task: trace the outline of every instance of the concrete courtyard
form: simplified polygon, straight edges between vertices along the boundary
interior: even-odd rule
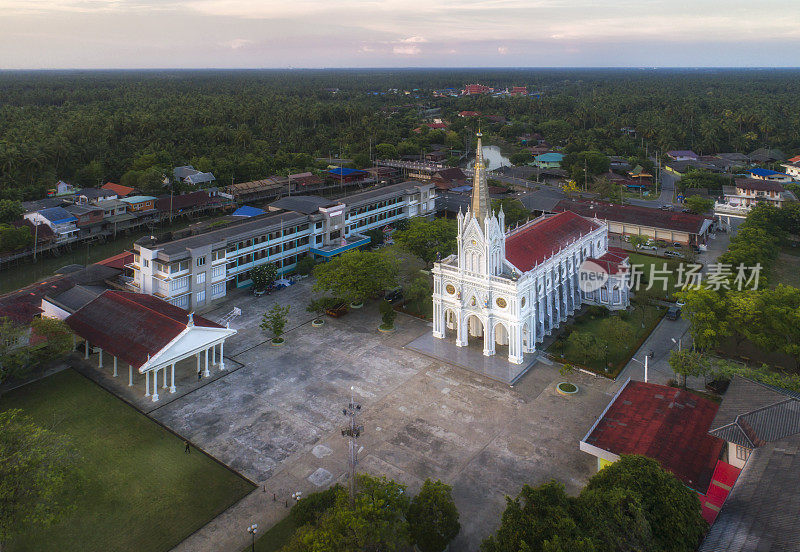
[[[453,486],[463,528],[451,550],[474,550],[497,526],[508,495],[516,495],[524,483],[535,485],[555,478],[575,494],[594,472],[594,459],[578,451],[578,442],[609,401],[613,382],[580,375],[567,376],[582,388],[578,396],[567,398],[555,393],[555,384],[563,379],[554,367],[537,363],[513,388],[403,347],[430,329],[429,323],[399,314],[395,333],[378,333],[379,316],[374,302],[339,319],[326,318],[323,328],[313,327],[305,309],[313,294],[308,281],[260,298],[239,290],[203,316],[218,321],[235,306],[243,310],[230,324],[240,332],[225,344],[226,371],[212,370],[212,377],[197,381],[193,366],[187,366],[175,394],[164,393],[157,404],[144,397],[142,381],[128,388],[127,373],[113,379],[107,370],[90,370],[101,383],[216,458],[262,486],[182,543],[176,550],[239,550],[249,542],[245,527],[254,522],[266,529],[287,514],[286,500],[297,490],[307,494],[347,477],[347,444],[340,431],[345,419],[341,412],[352,391],[363,407],[364,434],[359,441],[359,471],[390,477],[407,484],[414,494],[426,478],[439,478]],[[275,302],[291,306],[285,346],[274,347],[258,327],[262,315]]]

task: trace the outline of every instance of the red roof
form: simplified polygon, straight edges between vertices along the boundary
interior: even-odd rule
[[[102,186],[102,188],[108,190],[112,191],[117,194],[120,198],[124,197],[130,194],[134,191],[134,188],[129,187],[114,183],[108,182]]]
[[[797,163],[800,162],[800,155],[796,156],[795,156],[789,159],[788,158],[788,163],[791,164]]]
[[[598,258],[593,258],[587,259],[603,267],[608,274],[616,274],[620,272],[623,272],[627,269],[621,264],[629,258],[628,253],[622,249],[614,247],[609,247],[607,253]]]
[[[506,240],[506,259],[521,271],[526,272],[564,247],[599,227],[598,223],[580,216],[570,211],[565,211],[538,221],[511,234]]]
[[[473,117],[478,116],[481,114],[479,112],[473,111],[462,111],[458,113],[460,117]]]
[[[569,210],[586,217],[595,217],[600,219],[684,232],[697,235],[703,228],[705,216],[673,211],[665,211],[658,209],[633,205],[619,205],[596,201],[563,199],[552,209],[557,212]]]
[[[704,493],[708,490],[724,441],[707,433],[718,409],[718,404],[684,390],[660,385],[635,381],[629,381],[605,412],[585,442],[615,454],[641,454],[657,460],[663,468],[669,471],[694,490]]]
[[[177,212],[188,208],[204,206],[212,203],[212,199],[207,191],[200,190],[193,192],[170,196],[162,196],[156,199],[156,209],[168,212],[171,210]]]
[[[139,293],[108,290],[64,320],[76,333],[88,341],[91,345],[99,347],[137,369],[147,362],[149,356],[153,356],[164,348],[188,326],[188,312],[156,297]],[[221,328],[221,326],[199,316],[194,316],[193,321],[196,326]]]
[[[134,258],[134,252],[125,251],[121,253],[105,259],[100,261],[95,264],[98,264],[124,270],[125,266],[133,262]]]

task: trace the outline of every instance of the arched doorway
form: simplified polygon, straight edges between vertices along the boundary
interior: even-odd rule
[[[497,322],[494,326],[494,346],[496,355],[507,356],[509,345],[509,330],[503,322]]]
[[[459,322],[457,313],[452,309],[445,309],[444,314],[445,338],[448,339],[456,340],[458,333],[458,326]]]
[[[473,345],[483,347],[484,326],[482,321],[478,316],[473,314],[468,316],[466,320],[466,326],[468,339],[468,343],[471,347]]]

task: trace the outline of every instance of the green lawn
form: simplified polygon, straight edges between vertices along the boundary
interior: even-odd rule
[[[144,415],[72,370],[67,370],[26,386],[0,397],[0,409],[19,408],[37,423],[68,436],[80,455],[84,483],[74,493],[75,509],[61,523],[49,528],[32,528],[27,534],[8,544],[8,551],[105,552],[109,551],[154,552],[168,550],[252,490],[251,484],[209,457],[193,449],[191,454],[185,454],[183,441]]]
[[[630,262],[631,266],[638,265],[637,270],[643,272],[642,283],[649,282],[654,273],[653,288],[657,295],[664,299],[673,300],[672,296],[675,292],[680,290],[677,285],[678,271],[678,267],[684,259],[668,259],[639,253],[629,252]],[[667,275],[666,289],[662,278],[665,263],[666,265]],[[655,269],[655,273],[651,272]]]
[[[589,363],[586,367],[598,373],[615,377],[656,326],[667,310],[662,307],[650,305],[643,312],[638,308],[630,312],[625,321],[632,333],[633,339],[623,347],[610,347],[608,353],[608,361],[613,365],[610,372],[604,371],[605,358],[600,358]],[[572,331],[580,331],[598,337],[601,322],[612,315],[593,316],[590,311],[579,316],[574,323],[566,327],[564,331],[547,350],[557,359],[564,353],[563,360],[575,364],[580,364],[575,359],[575,353],[566,343],[566,338]]]
[[[770,282],[774,287],[781,283],[796,287],[800,287],[800,249],[789,247],[782,247],[777,259],[772,268],[772,272]]]
[[[257,539],[255,543],[255,548],[256,552],[277,552],[287,544],[298,528],[290,516],[287,516],[272,527],[259,537]],[[241,552],[250,552],[252,547],[248,546]]]

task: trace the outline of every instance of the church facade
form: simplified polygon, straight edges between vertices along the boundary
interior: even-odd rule
[[[598,220],[585,218],[569,211],[539,218],[511,231],[506,231],[504,212],[492,213],[481,147],[481,136],[479,132],[471,204],[467,212],[458,214],[457,253],[435,263],[433,270],[433,337],[454,340],[457,346],[467,346],[474,341],[482,342],[484,355],[490,356],[500,352],[507,354],[510,363],[521,364],[525,353],[535,353],[537,345],[585,302],[617,309],[627,308],[629,302],[626,281],[629,271],[627,254],[622,250],[608,247],[608,232],[606,224]],[[598,288],[587,291],[580,281],[580,268],[587,259],[607,275]]]

